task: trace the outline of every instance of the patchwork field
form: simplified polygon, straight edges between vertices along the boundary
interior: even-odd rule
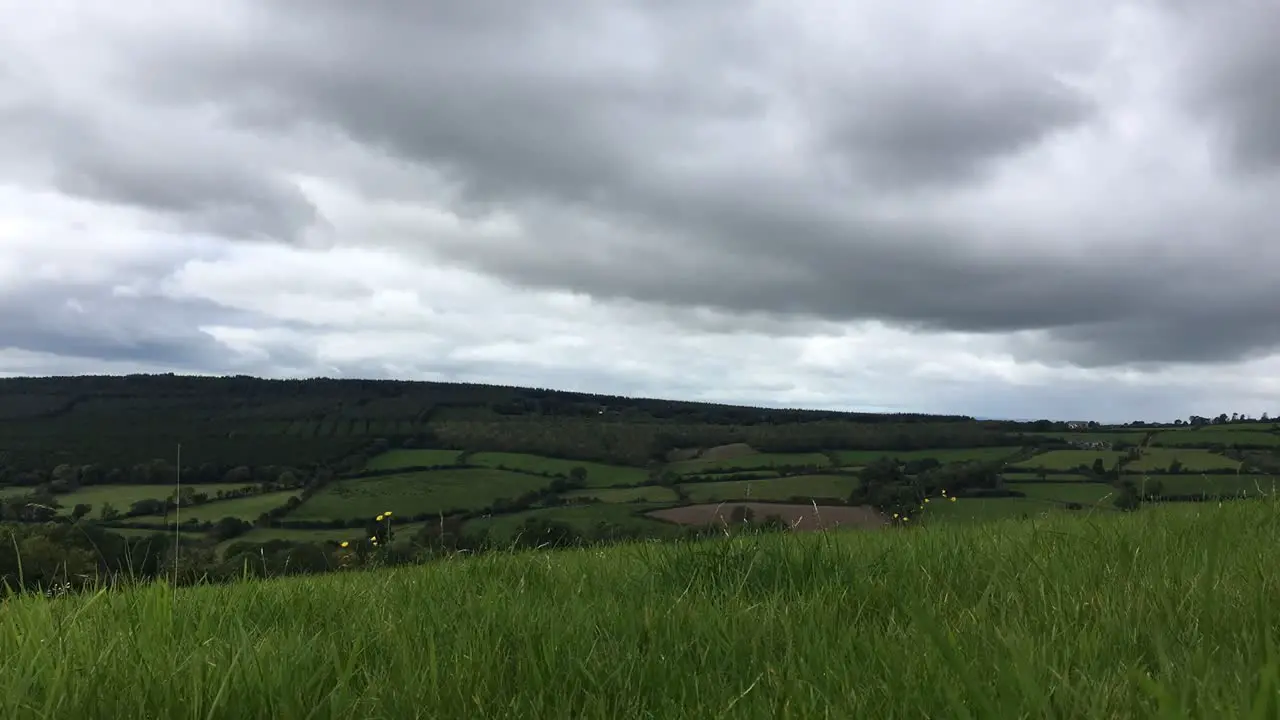
[[[725,458],[701,458],[676,462],[669,465],[670,470],[682,475],[709,473],[734,469],[753,470],[791,466],[798,467],[812,467],[825,468],[831,465],[830,457],[822,453],[756,453]]]
[[[1108,502],[1116,496],[1117,490],[1109,484],[1093,482],[1078,482],[1051,482],[1007,483],[1008,489],[1024,493],[1029,499],[1046,500],[1064,503],[1078,503],[1084,505],[1092,505]]]
[[[980,447],[976,448],[946,448],[906,451],[882,450],[841,450],[832,452],[839,466],[856,466],[865,465],[884,457],[892,457],[904,462],[927,459],[933,459],[943,464],[974,461],[993,462],[1007,458],[1021,451],[1020,447]]]
[[[471,455],[468,460],[469,464],[494,468],[504,467],[525,472],[560,474],[567,476],[576,467],[582,467],[587,471],[587,487],[614,487],[640,485],[648,479],[648,472],[642,468],[613,465],[584,461],[559,459],[519,453],[480,452]]]
[[[255,528],[237,537],[218,544],[219,555],[229,546],[238,542],[264,543],[276,540],[284,540],[292,542],[334,543],[345,541],[357,541],[365,536],[362,528],[325,529],[321,530],[280,528]],[[420,531],[426,522],[393,525],[393,533],[397,542],[401,538],[413,535]]]
[[[490,540],[499,544],[510,543],[521,530],[522,525],[531,518],[564,523],[582,532],[591,531],[603,522],[642,532],[651,537],[675,537],[679,529],[645,516],[645,512],[663,507],[659,504],[633,503],[621,503],[586,506],[570,506],[536,509],[515,513],[476,519],[467,522],[464,528],[466,532],[487,532]]]
[[[1176,449],[1160,447],[1146,449],[1139,458],[1126,464],[1124,468],[1126,472],[1149,472],[1166,470],[1175,460],[1181,463],[1185,471],[1198,472],[1225,471],[1233,472],[1239,469],[1241,462],[1201,449]]]
[[[956,502],[932,502],[927,505],[921,518],[924,523],[943,522],[981,522],[1017,518],[1047,518],[1069,513],[1080,514],[1089,512],[1110,511],[1102,507],[1074,511],[1066,510],[1060,503],[1033,498],[999,497],[997,498],[968,498],[960,499]]]
[[[1042,479],[1040,472],[1003,472],[1001,475],[1006,482],[1044,481],[1055,482],[1074,482],[1091,481],[1094,479],[1078,473],[1045,472]]]
[[[1042,468],[1048,471],[1057,470],[1071,470],[1080,466],[1091,467],[1097,459],[1102,459],[1104,466],[1109,469],[1125,454],[1121,451],[1099,450],[1053,450],[1042,454],[1036,455],[1013,466],[1018,469],[1035,469]]]
[[[92,506],[91,517],[96,517],[104,504],[109,504],[122,513],[127,511],[133,503],[144,500],[163,500],[172,496],[174,492],[174,485],[99,485],[82,487],[70,493],[56,496],[57,500],[63,507],[59,510],[60,514],[70,514],[76,504],[88,504]],[[194,493],[207,493],[211,498],[218,490],[237,489],[245,486],[233,484],[190,485],[184,484],[183,489],[191,488]]]
[[[227,500],[215,501],[195,506],[182,508],[178,516],[171,512],[165,520],[159,516],[150,516],[135,519],[136,521],[153,522],[159,527],[167,523],[170,527],[177,519],[184,523],[193,520],[200,522],[216,522],[225,517],[233,517],[252,522],[262,514],[285,505],[290,498],[299,495],[298,491],[289,490],[255,495]]]
[[[785,501],[794,498],[843,501],[850,495],[859,482],[856,477],[836,475],[805,475],[771,479],[719,482],[684,483],[678,487],[689,496],[690,502],[703,503],[732,500],[750,500]]]
[[[655,502],[660,503],[668,502],[673,503],[678,500],[678,496],[672,488],[657,486],[641,486],[626,488],[604,488],[573,491],[562,494],[564,499],[592,498],[605,503]]]
[[[456,464],[461,451],[455,450],[425,449],[396,449],[381,454],[369,460],[366,465],[366,470],[386,470],[410,467],[430,467]]]
[[[289,516],[296,519],[350,519],[374,516],[389,509],[401,516],[485,508],[500,498],[513,499],[528,491],[542,489],[550,485],[551,479],[530,475],[485,468],[429,471],[340,481],[329,485],[304,503]]]
[[[1265,426],[1253,426],[1253,429],[1229,429],[1225,427],[1206,427],[1198,430],[1186,429],[1169,430],[1157,433],[1150,443],[1154,446],[1176,447],[1181,446],[1204,446],[1218,444],[1229,446],[1235,444],[1275,447],[1280,446],[1280,434],[1261,431]]]
[[[889,522],[878,512],[869,506],[863,507],[751,502],[733,502],[693,505],[657,510],[647,513],[651,517],[675,524],[699,526],[732,523],[735,509],[741,507],[749,509],[754,521],[762,521],[771,516],[778,516],[796,531],[806,531],[842,528],[874,529],[886,526]]]

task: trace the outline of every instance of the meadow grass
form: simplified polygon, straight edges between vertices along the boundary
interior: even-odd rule
[[[1046,472],[1043,481],[1064,482],[1094,482],[1095,478],[1075,473]],[[1004,472],[1001,475],[1005,481],[1009,482],[1032,481],[1041,481],[1040,473],[1036,472]]]
[[[428,471],[345,480],[330,484],[304,502],[289,515],[295,519],[348,519],[370,517],[389,509],[402,517],[423,513],[449,512],[453,510],[480,509],[490,505],[499,498],[513,499],[528,491],[543,489],[552,482],[549,478],[485,468]]]
[[[1280,434],[1261,431],[1257,425],[1250,429],[1207,428],[1196,430],[1186,429],[1170,430],[1156,434],[1151,441],[1152,446],[1204,446],[1212,444],[1220,444],[1225,445],[1238,444],[1268,446],[1280,446]]]
[[[1277,488],[1277,479],[1272,476],[1239,474],[1219,475],[1181,474],[1169,475],[1151,474],[1143,476],[1125,478],[1133,481],[1137,486],[1150,485],[1157,481],[1162,485],[1162,494],[1173,495],[1205,494],[1214,496],[1225,494],[1229,495],[1244,494],[1252,495],[1275,492]]]
[[[282,539],[290,542],[335,543],[343,541],[357,541],[365,536],[364,528],[319,529],[269,528],[255,528],[239,536],[218,543],[217,552],[220,557],[230,545],[241,542],[264,543]],[[392,528],[397,539],[413,536],[431,521],[413,523],[397,524]]]
[[[612,488],[603,488],[573,491],[562,494],[565,499],[592,498],[604,503],[659,502],[667,502],[674,503],[679,499],[676,493],[672,488],[657,486],[642,486],[640,487]]]
[[[681,475],[708,473],[737,469],[750,470],[792,466],[830,467],[832,460],[824,453],[754,453],[747,455],[718,459],[694,459],[675,462],[668,465],[669,470]]]
[[[955,502],[949,502],[934,498],[925,507],[921,520],[925,523],[980,522],[1009,519],[1045,517],[1080,511],[1070,511],[1060,502],[1033,497],[992,497],[990,498],[960,498]]]
[[[972,461],[993,462],[1009,457],[1021,451],[1021,447],[976,447],[974,448],[944,448],[906,451],[884,450],[841,450],[832,452],[838,465],[865,465],[884,457],[892,457],[904,462],[927,459],[934,459],[943,464]]]
[[[1029,436],[1052,438],[1070,442],[1086,443],[1091,442],[1099,442],[1140,444],[1148,432],[1144,430],[1129,431],[1076,432],[1030,432],[1025,434]]]
[[[649,478],[646,469],[592,462],[551,458],[531,454],[496,452],[478,452],[470,456],[468,462],[474,465],[497,468],[501,466],[526,472],[560,474],[567,476],[576,467],[582,467],[587,473],[586,483],[588,487],[612,487],[641,485]]]
[[[734,500],[784,501],[794,497],[842,501],[848,498],[860,482],[856,477],[844,475],[804,475],[779,478],[751,480],[687,483],[678,486],[685,492],[692,503],[703,503]]]
[[[742,537],[697,543],[639,544],[583,551],[502,553],[379,572],[355,572],[174,590],[162,584],[57,599],[29,596],[8,600],[0,616],[0,717],[13,720],[44,718],[427,718],[431,717],[662,718],[1013,718],[1276,717],[1280,703],[1280,575],[1274,572],[1273,548],[1280,544],[1280,511],[1273,500],[1107,514],[1077,514],[1044,521],[928,526],[914,529]]]
[[[677,536],[681,531],[679,526],[643,516],[645,512],[670,507],[672,503],[638,503],[627,503],[543,508],[473,519],[464,524],[467,532],[482,531],[488,533],[489,539],[499,544],[509,544],[521,531],[521,527],[526,520],[534,518],[565,523],[580,532],[592,531],[599,523],[604,522],[642,531],[647,535],[657,538]]]
[[[1145,449],[1139,458],[1126,464],[1124,469],[1128,472],[1137,471],[1141,472],[1160,471],[1165,470],[1176,460],[1181,463],[1185,470],[1193,472],[1220,471],[1237,471],[1242,463],[1204,449],[1179,449],[1154,447]]]
[[[368,460],[365,466],[366,471],[387,470],[410,467],[427,467],[455,465],[462,451],[456,450],[426,449],[395,449],[380,454]]]
[[[1013,467],[1024,469],[1069,470],[1082,466],[1091,467],[1096,459],[1102,459],[1104,466],[1109,469],[1123,456],[1124,452],[1105,450],[1054,450],[1031,457],[1018,463]]]
[[[173,496],[175,491],[175,484],[110,485],[85,486],[69,493],[55,496],[61,506],[59,510],[60,514],[69,514],[76,504],[88,504],[92,507],[91,516],[96,516],[104,504],[110,504],[121,512],[127,512],[133,503],[143,500],[163,500]],[[183,490],[189,489],[195,493],[207,493],[212,499],[218,490],[240,489],[253,484],[249,483],[229,484],[184,484]]]
[[[226,500],[216,500],[201,504],[182,508],[176,513],[171,510],[166,517],[152,516],[133,518],[134,522],[154,523],[157,527],[172,526],[175,520],[185,523],[190,520],[201,522],[216,522],[225,517],[233,517],[248,521],[254,521],[262,514],[285,505],[290,498],[301,494],[296,490],[283,491],[264,493]]]
[[[1092,505],[1111,501],[1117,494],[1117,489],[1106,483],[1074,481],[1076,482],[1027,482],[1023,483],[1011,482],[1007,483],[1007,489],[1022,492],[1026,497],[1042,500],[1050,500],[1063,503],[1075,502],[1085,505]]]

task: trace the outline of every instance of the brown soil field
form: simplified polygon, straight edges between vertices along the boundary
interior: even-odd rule
[[[808,531],[834,528],[838,527],[872,529],[883,527],[890,523],[871,506],[816,506],[809,504],[793,504],[746,502],[726,502],[683,506],[652,511],[645,514],[653,518],[684,525],[705,525],[717,523],[729,524],[735,508],[741,506],[746,507],[753,511],[755,521],[761,521],[771,515],[778,515],[796,531]]]

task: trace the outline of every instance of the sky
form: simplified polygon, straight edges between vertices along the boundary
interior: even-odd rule
[[[38,14],[20,0],[0,0],[0,359],[0,376],[159,372],[448,380],[771,406],[1117,422],[1280,411],[1280,195],[1280,4],[1270,0],[980,0],[522,0],[221,0],[213,4],[45,0]]]

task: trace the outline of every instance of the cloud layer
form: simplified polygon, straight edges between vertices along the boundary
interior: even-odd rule
[[[1271,273],[1280,257],[1280,93],[1280,47],[1268,39],[1280,11],[1262,0],[990,3],[976,7],[931,0],[868,3],[689,0],[685,2],[372,2],[233,0],[206,7],[67,2],[40,20],[0,2],[0,42],[14,50],[0,66],[0,371],[145,367],[189,371],[442,377],[748,402],[963,412],[981,415],[1133,417],[1266,409],[1280,394],[1268,379],[1280,339],[1280,288]]]

